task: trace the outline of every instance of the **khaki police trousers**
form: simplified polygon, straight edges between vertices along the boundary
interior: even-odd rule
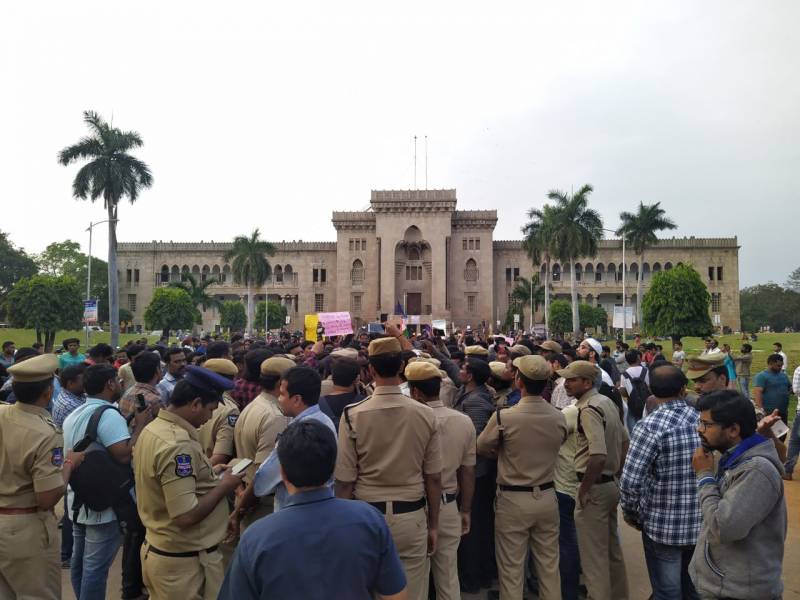
[[[436,593],[436,600],[461,600],[460,586],[458,575],[457,553],[461,537],[461,519],[456,502],[452,501],[446,504],[441,504],[439,515],[437,549],[435,554],[430,557],[430,562]],[[427,599],[427,584],[425,597]]]
[[[577,502],[574,515],[582,570],[587,588],[589,600],[627,600],[629,596],[626,570],[620,543],[617,514],[619,498],[619,492],[616,482],[595,483],[590,490],[586,505],[582,507]]]
[[[0,597],[4,600],[61,600],[60,542],[56,519],[52,511],[40,511],[35,513],[15,515],[0,515]]]
[[[554,488],[542,491],[537,488],[530,492],[497,490],[495,502],[495,543],[501,600],[517,600],[523,597],[524,570],[529,546],[532,552],[539,588],[539,598],[543,600],[561,600],[561,588],[559,570],[559,529],[560,517]]]
[[[390,530],[407,578],[407,591],[409,600],[427,600],[429,571],[430,565],[427,554],[427,517],[424,507],[410,513],[396,514],[392,513],[392,502],[386,502],[386,510],[385,519]]]
[[[150,594],[150,600],[217,600],[224,576],[223,557],[219,551],[208,552],[202,551],[195,557],[175,557],[165,556],[149,551],[149,544],[146,540],[141,549],[141,558],[144,582]]]

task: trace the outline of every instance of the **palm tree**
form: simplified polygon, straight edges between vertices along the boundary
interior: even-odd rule
[[[93,202],[102,196],[108,219],[108,270],[109,316],[111,328],[111,347],[118,347],[120,326],[116,228],[118,215],[118,203],[126,195],[132,205],[136,201],[141,190],[152,186],[152,173],[147,165],[129,153],[132,149],[141,147],[143,142],[139,134],[132,131],[122,131],[112,126],[93,111],[84,111],[84,120],[92,133],[78,142],[61,150],[57,159],[64,166],[81,159],[90,160],[80,168],[72,184],[74,197],[78,199],[89,199]]]
[[[167,286],[182,289],[188,293],[195,307],[205,311],[209,308],[220,310],[222,305],[221,301],[211,294],[208,293],[207,288],[219,282],[212,276],[203,281],[198,281],[196,277],[190,273],[183,273],[181,277],[181,282],[172,282]]]
[[[271,265],[266,257],[275,255],[275,247],[270,243],[260,239],[260,232],[258,228],[249,236],[236,236],[231,249],[225,253],[224,258],[227,262],[232,260],[232,273],[234,282],[240,285],[246,285],[248,298],[247,307],[248,330],[252,333],[254,329],[253,324],[253,287],[261,287],[265,284],[271,272]]]
[[[531,208],[527,214],[530,221],[521,229],[524,235],[523,247],[534,265],[538,268],[541,264],[545,265],[544,299],[546,336],[549,335],[549,318],[551,259],[553,255],[553,234],[557,216],[555,210],[550,205],[544,205],[542,209]]]
[[[534,273],[530,280],[523,277],[518,278],[515,286],[511,292],[511,298],[516,307],[523,307],[527,304],[533,306],[529,306],[530,312],[530,324],[533,325],[534,314],[538,309],[541,304],[543,304],[545,296],[545,286],[539,284],[539,275]],[[531,290],[531,281],[533,286],[533,290]]]
[[[597,253],[597,244],[603,234],[602,218],[598,212],[588,207],[588,196],[593,190],[592,185],[586,184],[575,193],[567,194],[559,190],[551,190],[548,194],[549,199],[555,201],[556,218],[557,226],[554,231],[553,238],[557,258],[568,265],[570,276],[572,308],[573,333],[576,338],[580,335],[580,324],[574,263],[578,257],[594,257]]]
[[[637,323],[642,324],[642,286],[644,255],[647,248],[656,244],[658,240],[656,232],[668,229],[676,229],[676,225],[672,220],[665,216],[665,211],[660,208],[660,202],[650,205],[644,205],[641,201],[636,214],[625,212],[620,213],[621,226],[616,231],[616,235],[624,235],[628,243],[633,249],[639,260],[637,272]]]

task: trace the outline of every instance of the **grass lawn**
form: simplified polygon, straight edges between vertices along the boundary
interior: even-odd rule
[[[772,346],[775,342],[780,342],[783,346],[783,351],[788,357],[787,375],[791,381],[794,371],[800,364],[800,333],[767,333],[758,335],[758,342],[747,341],[753,346],[753,360],[751,370],[751,387],[756,374],[765,369],[767,357],[774,352]],[[701,338],[691,338],[687,337],[682,339],[686,356],[698,355],[705,347]],[[720,348],[725,342],[730,345],[734,356],[740,354],[741,345],[746,342],[741,339],[741,335],[735,335],[718,336]],[[796,397],[791,396],[788,414],[791,421],[794,417],[797,401]],[[663,345],[665,355],[669,360],[672,354],[671,343],[668,339],[659,343]]]
[[[34,329],[28,329],[0,328],[0,343],[7,341],[14,341],[17,348],[26,347],[30,347],[36,340],[36,334]],[[58,331],[54,343],[54,350],[59,349],[63,340],[71,337],[78,338],[81,343],[79,351],[85,353],[87,349],[86,344],[86,332],[79,330],[75,331]],[[124,345],[130,339],[136,340],[146,336],[150,342],[154,343],[159,340],[157,336],[147,336],[144,334],[120,334],[120,345]],[[99,332],[91,332],[91,345],[102,342],[106,343],[110,342],[110,331]]]

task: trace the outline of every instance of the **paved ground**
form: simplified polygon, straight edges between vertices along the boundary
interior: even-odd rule
[[[800,600],[800,481],[785,482],[789,517],[789,530],[785,547],[784,566],[784,600]],[[651,592],[643,555],[640,534],[623,523],[621,518],[623,549],[626,560],[631,596],[631,600],[647,600]],[[120,565],[118,556],[110,575],[107,599],[112,600],[119,598],[120,580]],[[75,600],[69,581],[68,571],[64,571],[62,577],[64,600]],[[486,591],[479,595],[464,595],[463,600],[478,600],[486,597]]]

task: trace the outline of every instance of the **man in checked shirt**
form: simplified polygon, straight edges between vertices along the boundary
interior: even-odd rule
[[[688,566],[695,548],[701,524],[696,478],[692,465],[692,457],[701,440],[696,431],[699,413],[684,400],[687,379],[680,369],[670,364],[664,363],[650,371],[650,390],[658,401],[658,407],[638,423],[634,429],[627,457],[620,482],[620,502],[625,521],[642,532],[644,551],[653,593],[653,600],[670,600],[697,599],[698,595],[688,574]]]

